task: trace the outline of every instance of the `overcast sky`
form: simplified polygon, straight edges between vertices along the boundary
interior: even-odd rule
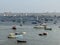
[[[42,12],[48,12],[46,11],[51,12],[60,12],[60,0],[0,0],[0,12],[10,11],[11,12],[39,12],[37,13]]]

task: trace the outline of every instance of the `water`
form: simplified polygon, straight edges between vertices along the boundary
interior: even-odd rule
[[[17,28],[17,30],[15,31],[11,29],[12,25],[10,24],[8,25],[4,24],[6,25],[2,24],[0,26],[0,45],[60,45],[60,29],[58,28],[59,24],[53,25],[55,24],[48,24],[48,26],[52,27],[52,31],[41,29],[36,29],[32,28],[35,26],[33,25],[23,25],[22,27],[18,25],[16,26]],[[17,44],[16,39],[8,39],[7,37],[9,33],[11,33],[12,32],[27,32],[26,37],[27,43],[18,43]],[[44,32],[47,32],[49,34],[46,36],[40,36],[37,34],[42,33]]]

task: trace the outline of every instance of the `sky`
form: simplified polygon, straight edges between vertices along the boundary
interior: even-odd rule
[[[41,13],[46,12],[60,12],[60,0],[0,0],[0,12],[21,12],[28,13],[26,12],[31,13],[40,13],[43,12]]]

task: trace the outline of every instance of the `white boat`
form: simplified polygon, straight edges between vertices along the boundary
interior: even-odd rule
[[[44,26],[34,26],[34,28],[39,29],[44,29]]]
[[[16,37],[15,33],[10,33],[8,36],[8,38],[15,38]]]
[[[26,32],[20,32],[22,33],[16,32],[14,33],[9,33],[8,38],[16,38],[18,36],[26,34]]]
[[[47,26],[46,23],[42,23],[44,24],[40,24],[43,26]]]
[[[47,30],[52,30],[52,28],[50,27],[47,27],[43,29]]]
[[[43,24],[35,26],[33,27],[37,29],[42,29],[46,28],[47,25],[44,23]]]
[[[17,42],[25,42],[26,43],[27,42],[24,36],[22,35],[17,35],[16,38]]]

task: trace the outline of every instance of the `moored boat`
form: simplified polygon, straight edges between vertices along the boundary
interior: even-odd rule
[[[44,26],[36,26],[33,28],[40,29],[44,29]]]
[[[45,23],[35,26],[33,27],[37,29],[42,29],[46,28],[47,25]]]
[[[16,38],[15,33],[10,33],[8,36],[8,38],[15,38],[15,36]]]
[[[16,26],[13,26],[12,29],[15,30],[16,30]]]
[[[46,36],[47,34],[47,32],[42,33],[38,34],[40,36]]]

